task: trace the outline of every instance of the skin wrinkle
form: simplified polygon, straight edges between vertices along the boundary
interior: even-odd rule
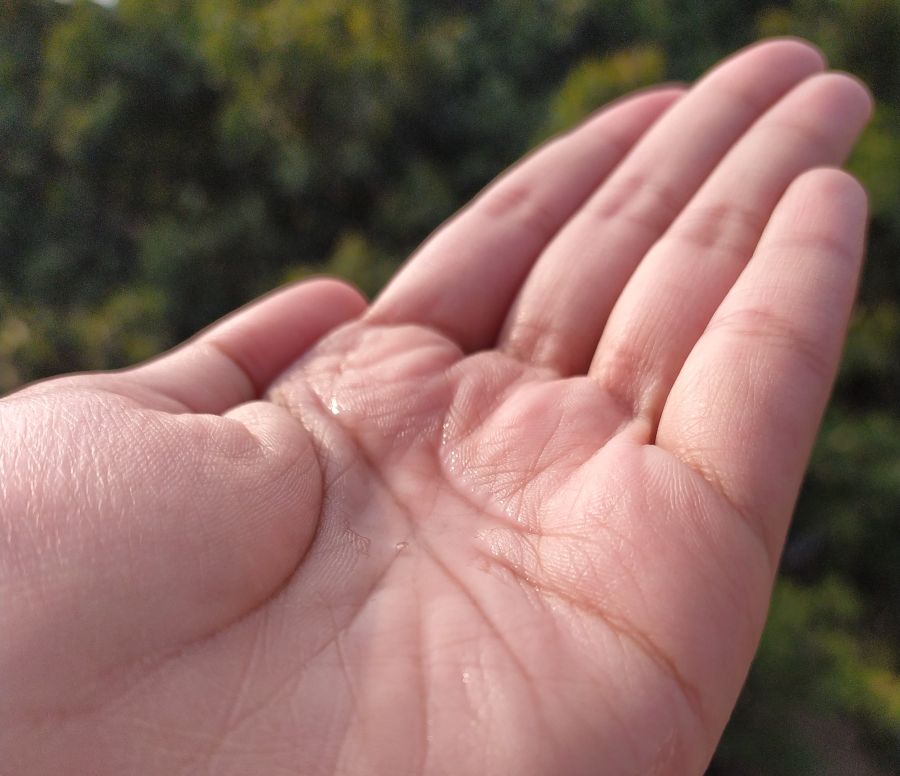
[[[650,771],[644,774],[635,774],[635,776],[682,776],[684,770],[682,765],[684,758],[677,731],[673,729],[663,741],[661,741],[651,761]]]
[[[488,422],[508,400],[512,391],[527,380],[528,385],[534,384],[526,372],[526,365],[514,358],[510,357],[518,373],[511,378],[502,380],[501,386],[491,391],[488,402],[480,401],[484,408],[473,421],[469,422],[470,428],[461,433],[456,431],[456,447],[468,440],[475,431],[485,426]],[[454,373],[464,362],[468,367],[477,366],[477,359],[490,358],[484,354],[475,354],[454,363],[448,369],[448,379],[453,387],[448,409],[443,418],[442,429],[446,429],[451,420],[450,411],[460,403],[460,393],[465,389],[471,391],[473,387],[472,381],[459,380]],[[471,414],[471,409],[467,403],[466,407]],[[445,446],[443,437],[440,446]]]
[[[262,614],[263,621],[258,624],[252,638],[250,654],[243,669],[239,685],[230,704],[220,735],[223,742],[229,734],[237,730],[243,722],[243,718],[240,709],[249,693],[252,677],[264,637],[264,630],[266,625],[265,614]]]
[[[555,325],[553,321],[539,321],[516,317],[511,324],[504,352],[524,366],[538,364],[555,378],[564,378],[565,376],[558,367],[552,363],[545,363],[541,358],[541,353],[548,350],[551,352],[568,338],[569,332],[565,327]]]
[[[486,556],[490,561],[499,562],[511,573],[531,585],[539,592],[549,590],[552,594],[560,596],[559,588],[556,584],[548,586],[540,582],[534,574],[529,574],[521,563],[513,563],[503,554],[498,554],[489,550]],[[555,532],[548,534],[539,530],[528,530],[522,526],[515,526],[520,538],[527,542],[532,551],[532,556],[539,570],[543,568],[543,555],[540,550],[540,544],[551,538],[567,537],[566,532]],[[622,542],[631,543],[626,537],[615,529],[608,523],[601,523],[603,530],[619,537]],[[610,618],[608,611],[599,606],[597,611],[601,613],[601,618],[604,622],[608,622]],[[584,540],[584,536],[576,535],[576,546],[581,544]],[[568,597],[563,599],[575,604],[575,599]],[[553,577],[543,572],[541,576],[548,579]],[[646,641],[652,648],[653,642],[647,637]],[[677,680],[680,675],[673,670],[673,674]],[[686,695],[691,701],[690,688]],[[691,688],[691,684],[684,682],[685,687]],[[694,697],[699,699],[699,695],[694,690]],[[641,632],[635,629],[636,634],[641,635]],[[667,658],[663,663],[670,663]],[[697,704],[698,709],[703,708]]]
[[[801,254],[810,254],[819,256],[840,257],[848,257],[857,252],[855,248],[847,244],[844,240],[824,234],[814,235],[806,234],[800,237],[781,235],[777,237],[769,236],[766,243],[766,252],[774,255],[783,251]]]
[[[729,510],[738,518],[738,522],[744,526],[752,538],[755,545],[759,547],[765,560],[769,576],[774,578],[779,564],[780,552],[773,553],[768,535],[765,531],[762,520],[752,515],[749,511],[743,509],[731,499],[719,475],[703,463],[704,459],[697,455],[690,455],[682,450],[675,449],[670,451],[684,468],[693,477],[701,479],[727,506]]]
[[[528,534],[529,530],[527,524],[512,520],[505,510],[495,511],[492,507],[496,506],[487,498],[480,499],[459,480],[459,476],[448,467],[445,455],[439,453],[437,460],[444,483],[450,488],[452,494],[471,507],[473,511],[479,514],[480,519],[488,518],[492,521],[499,524],[502,528],[514,528]]]
[[[341,633],[351,628],[357,618],[365,607],[365,605],[355,612],[350,622],[342,626],[338,625],[328,604],[323,601],[322,605],[329,610],[332,622],[338,630],[333,631],[331,637],[324,643],[319,645],[313,654],[304,659],[304,667],[294,676],[289,684],[278,686],[275,691],[264,696],[250,708],[241,712],[233,728],[233,732],[236,732],[248,724],[282,698],[291,697],[297,694],[299,687],[307,675],[309,668],[332,647],[336,647],[337,640]]]
[[[87,519],[91,512],[100,510],[106,501],[96,499],[109,499],[112,514],[121,514],[133,500],[133,494],[127,489],[118,489],[108,492],[102,487],[88,488],[88,484],[79,482],[68,468],[64,468],[59,458],[51,452],[70,440],[63,436],[50,445],[51,453],[40,457],[27,445],[19,445],[15,447],[31,451],[32,459],[27,468],[34,472],[29,479],[30,487],[34,488],[38,483],[47,481],[49,465],[51,480],[70,482],[78,494],[82,492],[81,501],[94,507],[91,511],[83,507],[79,512],[81,519]],[[109,456],[102,454],[102,437],[98,439],[95,430],[108,426],[106,415],[99,412],[96,400],[80,404],[81,412],[72,415],[71,422],[86,429],[86,437],[80,448],[82,457],[92,462],[97,481],[104,484],[112,484],[116,479],[111,473]],[[37,505],[41,503],[33,489],[32,498],[27,501],[32,505],[31,514],[38,514]],[[106,533],[97,531],[101,541]],[[90,412],[92,416],[84,417],[83,412]],[[63,526],[69,524],[72,520],[65,520]],[[113,436],[117,436],[116,429],[112,429]],[[39,529],[39,524],[35,523],[35,530]],[[125,411],[129,409],[126,402]]]
[[[110,421],[97,412],[96,401],[83,404],[80,410],[71,412],[71,421],[88,429],[80,447],[82,458],[91,461],[96,474],[95,480],[102,486],[91,488],[74,478],[68,466],[64,466],[56,451],[68,442],[68,436],[60,436],[52,442],[37,445],[17,444],[13,446],[14,450],[28,452],[30,460],[24,465],[30,473],[28,481],[33,497],[25,499],[24,514],[19,516],[20,524],[29,524],[32,528],[32,535],[48,552],[27,553],[36,556],[42,567],[53,563],[60,541],[60,531],[65,532],[72,523],[74,515],[61,522],[60,530],[42,530],[39,518],[41,501],[36,497],[37,493],[34,489],[38,483],[45,483],[49,480],[72,483],[82,502],[93,505],[99,510],[108,503],[110,512],[115,515],[122,514],[132,494],[126,489],[104,490],[103,485],[112,485],[116,480],[111,476],[108,456],[101,454],[103,447],[102,440],[98,443],[96,429],[110,425]],[[98,538],[94,545],[78,548],[85,552],[94,553],[102,550],[107,531],[97,530]],[[91,510],[83,507],[78,513],[80,519],[88,519]],[[118,437],[121,423],[106,432]],[[38,579],[46,581],[48,571],[43,570]],[[40,456],[39,451],[45,448],[47,453]],[[25,427],[30,425],[26,418]]]
[[[602,364],[591,377],[601,385],[604,394],[614,405],[623,418],[622,423],[628,424],[641,418],[650,424],[651,418],[642,416],[642,399],[649,387],[635,383],[634,376],[640,373],[646,361],[645,349],[620,340],[604,348]]]
[[[436,339],[440,339],[441,345],[451,348],[456,352],[445,369],[449,369],[469,355],[478,355],[482,350],[480,349],[471,354],[466,352],[460,343],[448,333],[433,325],[423,322],[395,324],[378,319],[386,317],[379,314],[380,308],[370,307],[359,321],[348,325],[360,327],[364,323],[364,333],[369,336],[378,333],[394,334],[398,328],[424,332]],[[348,348],[348,353],[357,351]]]
[[[351,719],[360,720],[360,711],[363,707],[355,688],[354,684],[341,643],[342,637],[349,631],[349,627],[340,629],[333,616],[333,610],[329,608],[329,613],[334,631],[336,635],[333,641],[337,657],[338,666],[348,692],[353,710]],[[351,742],[350,737],[345,734],[335,756],[335,763],[340,764],[344,762],[347,749]],[[348,731],[351,726],[349,719],[347,725]],[[360,607],[360,613],[365,608]]]
[[[420,716],[422,720],[422,730],[419,736],[421,742],[421,752],[418,764],[418,773],[427,773],[426,767],[431,757],[433,713],[431,709],[432,698],[429,689],[430,685],[427,679],[425,638],[423,618],[425,609],[423,603],[419,585],[414,585],[413,589],[416,602],[416,634],[418,654],[418,679],[422,713]]]
[[[296,673],[293,681],[290,685],[278,687],[274,693],[255,704],[253,708],[242,713],[238,727],[242,726],[254,717],[283,697],[293,695],[315,662],[331,647],[335,647],[341,634],[350,630],[361,615],[371,602],[374,594],[382,585],[393,565],[389,564],[377,578],[363,599],[363,603],[355,609],[349,620],[336,630],[308,656],[303,659],[304,667]],[[174,650],[168,655],[155,661],[152,666],[145,667],[141,676],[117,698],[103,705],[112,711],[128,702],[128,693],[139,691],[140,687],[151,682],[156,675],[169,667],[178,660],[202,649],[204,644],[222,636],[225,628],[200,640]],[[239,618],[234,624],[250,618],[253,611]]]
[[[258,398],[263,394],[267,386],[258,384],[252,375],[252,371],[244,365],[241,360],[227,345],[225,341],[217,339],[214,335],[196,344],[205,346],[215,351],[234,367],[235,371],[248,390],[238,392]]]
[[[421,545],[428,556],[435,563],[445,576],[464,596],[490,630],[494,636],[508,654],[521,676],[526,679],[529,683],[533,682],[533,677],[495,623],[487,614],[484,608],[458,575],[454,573],[440,557],[438,553],[424,541]]]
[[[574,477],[588,463],[600,453],[606,444],[616,437],[623,435],[636,438],[640,440],[644,438],[646,421],[638,417],[628,416],[624,414],[619,426],[607,435],[598,439],[599,449],[595,451],[584,461],[578,464],[569,475],[567,479]],[[524,375],[520,375],[508,384],[501,397],[492,407],[491,412],[474,423],[469,430],[460,435],[454,445],[454,450],[458,449],[464,442],[468,441],[476,431],[483,431],[495,414],[500,404],[509,401],[520,384],[530,388],[540,383],[534,381],[520,382]],[[459,475],[447,466],[446,456],[442,456],[441,464],[444,480],[453,483]],[[556,378],[548,378],[544,384],[548,386],[559,381]],[[603,393],[597,397],[605,400],[610,396],[607,391],[600,389]],[[470,497],[462,494],[463,488],[457,487],[457,493],[466,500]],[[565,481],[558,486],[557,491],[565,487]],[[483,508],[484,504],[473,502],[478,508]],[[556,428],[563,422],[561,415]],[[635,431],[628,431],[629,426],[633,427]],[[562,382],[570,382],[564,378]],[[508,518],[504,511],[504,519]],[[585,380],[591,380],[585,376]]]
[[[532,675],[502,631],[487,613],[483,606],[458,575],[454,573],[433,549],[427,543],[423,542],[422,546],[430,557],[445,576],[462,594],[479,616],[481,620],[489,629],[496,641],[506,653],[519,674],[525,681],[528,693],[534,702],[534,708],[541,708],[540,701]],[[547,724],[541,723],[545,733],[550,733],[550,729]],[[560,749],[557,741],[557,752]]]
[[[701,695],[696,687],[685,679],[675,663],[657,646],[652,638],[629,622],[616,616],[600,605],[592,601],[582,600],[566,592],[558,585],[542,582],[519,565],[510,562],[502,555],[490,555],[491,559],[502,566],[511,574],[522,578],[525,582],[546,595],[555,597],[567,603],[577,610],[606,625],[610,631],[634,645],[664,673],[674,681],[702,726],[706,725],[705,717]]]
[[[339,642],[342,634],[349,632],[355,622],[366,606],[372,599],[374,593],[393,568],[396,561],[396,556],[389,563],[373,588],[365,597],[363,606],[356,612],[350,621],[335,631],[335,635],[333,641],[338,648],[340,654]],[[363,448],[360,446],[356,447],[360,452],[368,469],[375,474],[377,480],[387,489],[387,484],[380,474],[374,468],[372,464],[368,459]],[[394,502],[407,516],[411,529],[411,534],[416,534],[412,527],[417,522],[413,519],[411,511],[394,495]],[[427,753],[429,749],[427,732],[422,736],[425,761],[427,761]],[[346,669],[344,658],[341,657],[343,671],[352,695],[352,688],[350,679]],[[325,649],[321,649],[311,657],[305,661],[308,667]],[[424,677],[424,664],[420,658],[419,667],[419,673],[420,677]],[[424,541],[420,541],[419,545],[427,550],[428,546]],[[425,699],[423,707],[427,709],[427,694],[423,695]],[[421,642],[421,620],[419,620],[420,644]],[[415,587],[415,595],[419,597],[419,589]],[[427,712],[426,717],[425,730],[428,731]],[[430,552],[431,558],[440,563]],[[333,618],[332,621],[334,627],[338,627]],[[339,754],[337,761],[340,762],[342,758]],[[440,564],[445,571],[447,573],[446,567]],[[450,576],[450,578],[456,581],[454,577]]]
[[[801,122],[780,118],[778,122],[773,122],[766,127],[777,139],[779,135],[788,134],[801,139],[802,143],[812,148],[821,148],[826,150],[825,158],[843,158],[844,144],[830,135],[819,130],[815,127]],[[823,78],[828,76],[819,76]]]
[[[543,590],[521,574],[515,574],[507,564],[497,562],[497,558],[482,551],[483,556],[488,560],[489,566],[485,569],[486,573],[494,573],[498,568],[505,572],[509,580],[520,587],[522,594],[528,597],[536,606],[540,606],[547,613],[553,615],[551,620],[558,634],[562,631],[557,613],[552,605],[554,601],[544,594]],[[621,730],[626,731],[630,728],[624,719],[619,713],[615,705],[599,695],[597,699],[603,701],[606,714],[617,724]]]
[[[204,768],[204,746],[213,745],[212,734],[206,734],[189,729],[182,726],[176,729],[152,722],[142,717],[134,716],[128,719],[129,725],[143,731],[145,735],[153,735],[155,740],[153,752],[172,756],[179,761],[178,768],[174,773],[181,774],[196,774],[198,769]],[[172,743],[162,743],[168,740]]]
[[[641,172],[621,178],[616,177],[610,180],[602,190],[602,196],[586,205],[583,213],[599,224],[599,228],[606,226],[618,228],[624,226],[637,227],[649,235],[660,235],[683,208],[682,199],[672,187],[654,181],[652,172]]]
[[[750,609],[745,602],[753,600],[752,590],[745,584],[743,592],[739,592],[742,586],[741,582],[747,580],[747,574],[735,573],[735,567],[719,552],[713,550],[702,552],[702,557],[712,559],[718,567],[718,573],[709,573],[701,562],[692,568],[701,575],[705,581],[705,586],[711,589],[724,590],[731,600],[731,610],[737,612],[746,612],[745,621],[749,632],[756,632],[763,624],[758,617],[753,617]],[[750,532],[751,543],[757,548],[770,578],[774,576],[775,570],[770,567],[771,559],[767,550],[759,541],[759,537]],[[699,485],[697,473],[691,468],[684,469],[684,464],[677,459],[673,459],[681,473],[685,473],[693,485]],[[703,521],[708,523],[718,519],[709,516],[709,510],[704,510],[699,503],[694,509],[698,513],[703,513]],[[750,528],[739,521],[739,525],[749,532]],[[720,584],[723,579],[728,581],[728,585]],[[701,538],[705,537],[706,533],[700,532]],[[698,503],[701,499],[695,499]]]
[[[762,336],[766,337],[770,348],[776,344],[790,352],[794,359],[802,362],[815,378],[825,382],[830,376],[831,372],[825,357],[815,343],[806,338],[783,316],[760,307],[731,309],[727,314],[717,317],[707,328],[707,333],[723,329],[730,337],[756,340]]]
[[[503,185],[486,194],[482,202],[482,214],[489,219],[515,223],[515,229],[534,232],[540,244],[545,244],[555,235],[559,228],[559,219],[546,205],[542,204],[541,198],[534,195],[533,185]]]
[[[664,240],[679,243],[682,250],[696,251],[743,265],[757,243],[770,215],[753,208],[735,203],[723,202],[718,204],[688,206],[670,228],[664,236]]]
[[[540,463],[556,434],[559,430],[563,420],[563,416],[561,412],[556,419],[555,424],[551,432],[547,433],[536,454],[532,459],[528,469],[522,478],[522,487],[517,491],[518,499],[518,503],[515,511],[519,514],[522,510],[526,490],[533,480],[536,480],[540,469]]]
[[[534,584],[533,580],[526,579],[523,575],[511,574],[514,581],[524,586],[522,593],[537,594],[536,600],[543,606],[547,606],[547,601],[543,596],[541,588]],[[532,534],[540,538],[542,534],[538,531],[531,531],[526,526],[516,522],[510,523],[505,513],[501,516],[494,515],[493,517],[504,525],[505,530],[519,531],[524,534]],[[455,493],[463,499],[471,500],[468,492],[457,483],[455,476],[445,471],[445,481],[452,486]],[[623,729],[625,729],[624,722],[612,708],[606,703],[609,712],[613,719],[618,721]],[[490,556],[487,552],[476,545],[479,554],[488,559],[495,562],[496,558]],[[536,560],[540,563],[540,555],[536,552]],[[507,643],[507,648],[511,653],[512,649]],[[557,619],[553,617],[552,622],[556,623]],[[475,505],[479,508],[484,508],[480,505]],[[584,540],[579,535],[578,540]],[[506,566],[507,571],[511,570]]]

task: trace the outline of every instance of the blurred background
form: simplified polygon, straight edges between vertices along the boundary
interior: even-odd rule
[[[32,380],[64,371],[118,367],[153,355],[274,285],[324,271],[345,276],[373,294],[417,243],[521,153],[619,94],[660,80],[692,79],[724,54],[758,37],[799,33],[820,44],[835,65],[867,80],[879,100],[876,117],[850,164],[870,190],[873,211],[870,259],[837,390],[816,450],[785,556],[768,627],[750,678],[709,774],[713,776],[889,775],[900,769],[900,264],[900,0],[493,0],[121,0],[117,3],[0,0],[0,395]]]

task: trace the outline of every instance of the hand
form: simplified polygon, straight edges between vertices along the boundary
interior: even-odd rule
[[[740,690],[760,634],[779,553],[816,429],[835,373],[861,261],[865,219],[865,195],[849,175],[823,166],[840,164],[871,112],[868,93],[848,76],[824,73],[820,55],[800,42],[778,41],[751,48],[721,65],[687,93],[661,88],[619,102],[517,165],[430,240],[369,309],[346,287],[322,280],[274,296],[160,360],[122,373],[63,378],[38,385],[0,402],[0,592],[0,761],[15,774],[702,774]]]

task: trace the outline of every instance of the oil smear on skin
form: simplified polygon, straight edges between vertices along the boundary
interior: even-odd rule
[[[453,426],[451,421],[448,417],[444,422],[442,426],[441,441],[441,451],[448,469],[452,473],[458,473],[461,467],[461,457],[459,451],[455,446],[450,447],[453,440]]]

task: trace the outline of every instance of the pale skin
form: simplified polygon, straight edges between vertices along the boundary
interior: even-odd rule
[[[838,362],[862,259],[866,214],[865,194],[840,166],[871,113],[868,92],[849,76],[829,72],[817,51],[798,41],[772,41],[735,55],[690,89],[662,87],[622,100],[528,157],[434,234],[371,306],[338,281],[313,280],[264,298],[160,359],[122,372],[61,377],[27,388],[0,401],[0,772],[112,774],[701,774],[712,756],[758,644],[782,542]]]

